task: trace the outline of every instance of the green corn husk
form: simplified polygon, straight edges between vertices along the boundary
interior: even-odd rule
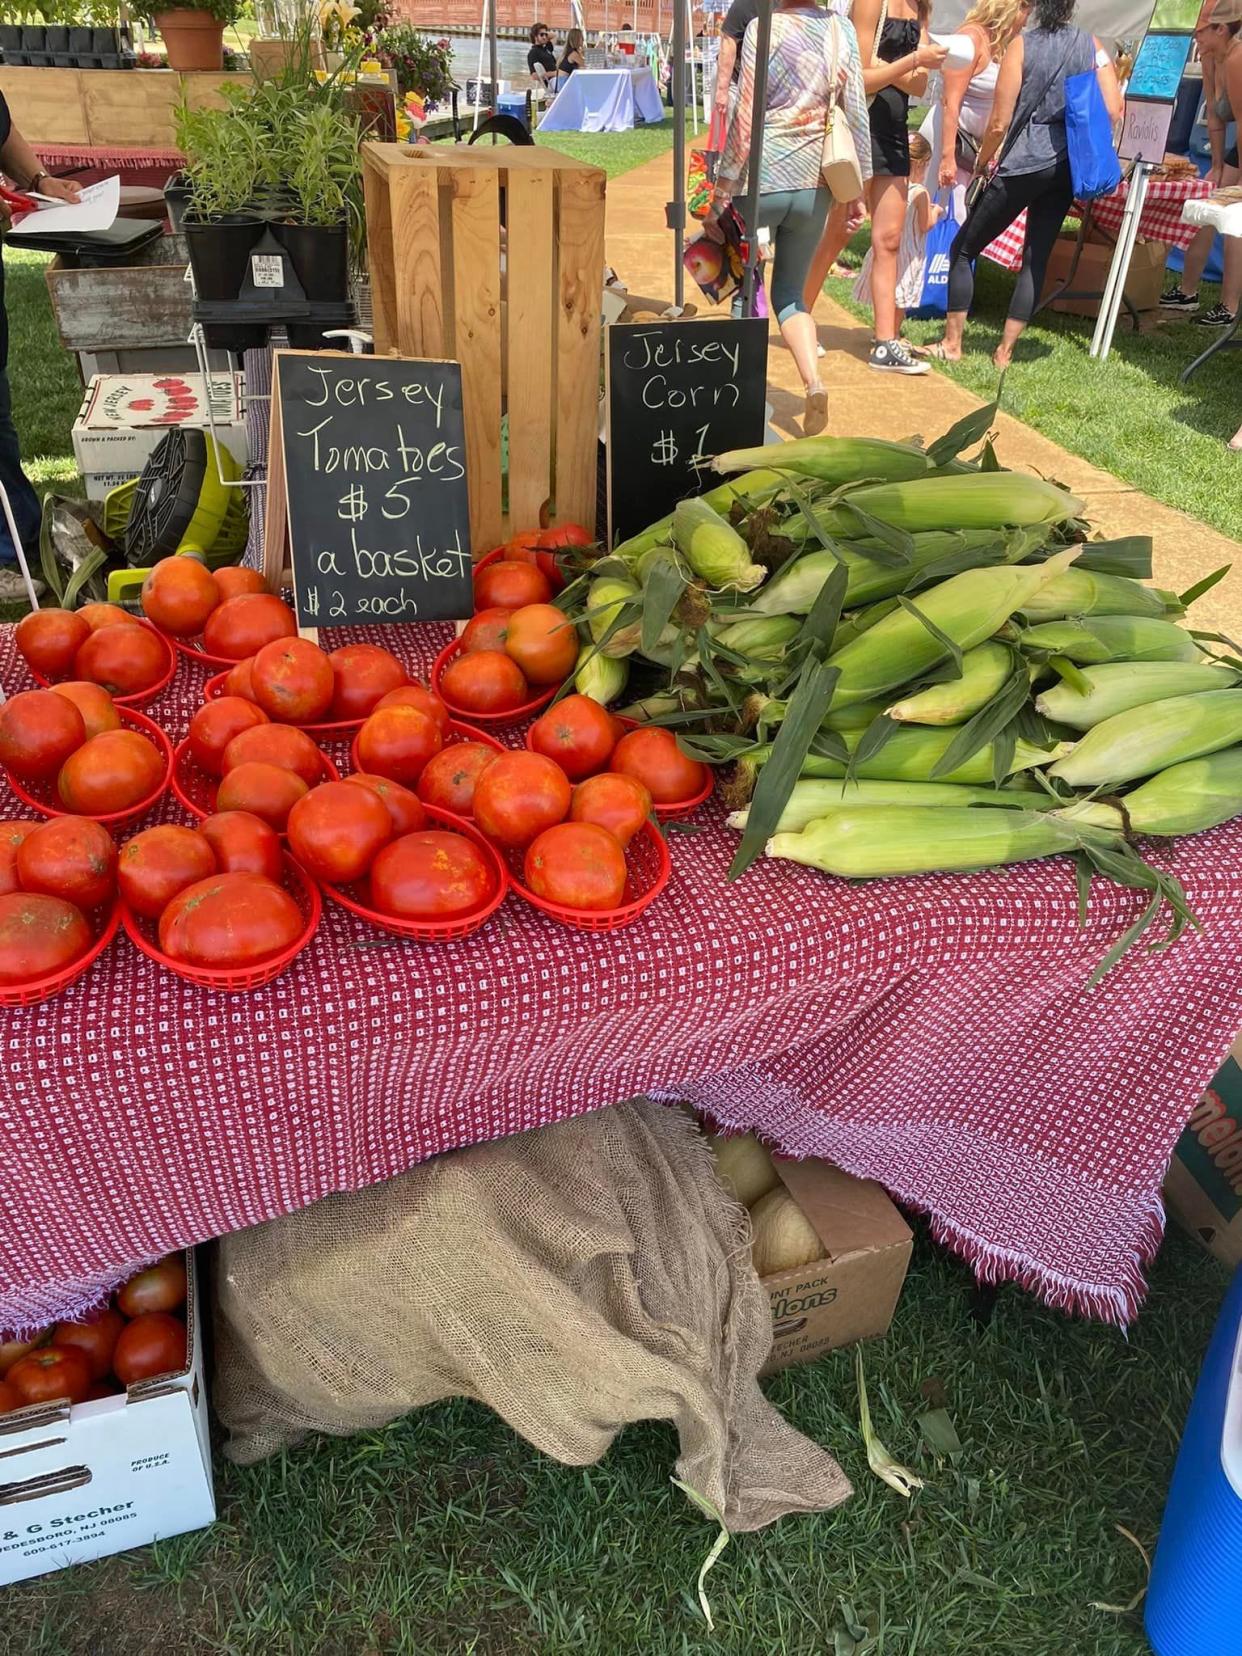
[[[1242,690],[1218,690],[1181,696],[1139,706],[1100,722],[1074,744],[1071,752],[1052,766],[1049,774],[1075,787],[1112,787],[1140,777],[1151,776],[1180,761],[1197,758],[1242,741]]]
[[[737,530],[702,500],[697,499],[680,502],[673,514],[673,536],[678,549],[696,574],[713,589],[749,592],[761,584],[767,573],[763,567],[752,562],[748,548]]]
[[[644,587],[656,567],[667,560],[676,565],[678,560],[675,548],[670,544],[662,542],[649,548],[637,561],[633,567],[635,579]]]
[[[609,658],[592,643],[583,644],[580,648],[574,683],[577,692],[605,705],[615,700],[624,690],[629,674],[628,660]]]
[[[775,832],[794,833],[836,810],[902,806],[970,806],[979,804],[1021,809],[1030,807],[1032,798],[1030,792],[925,782],[856,781],[805,779],[796,783],[783,810]],[[740,831],[745,829],[749,816],[748,808],[729,814],[728,825]]]
[[[664,693],[642,698],[618,710],[620,717],[633,719],[639,722],[648,722],[657,721],[685,710],[685,705],[679,696],[669,693]]]
[[[620,658],[630,655],[638,648],[641,637],[641,619],[636,619],[617,629],[610,637],[606,636],[628,602],[632,602],[640,598],[640,588],[634,583],[615,576],[601,576],[591,582],[588,590],[587,617],[593,641],[600,646],[601,653],[610,658]]]
[[[727,515],[735,501],[739,501],[749,509],[766,503],[784,486],[785,480],[781,474],[766,470],[758,470],[720,484],[699,497],[721,515]],[[613,554],[633,567],[642,555],[652,547],[669,541],[672,537],[673,517],[670,513],[615,548]]]
[[[1186,662],[1128,662],[1107,664],[1080,669],[1080,677],[1090,687],[1084,693],[1068,682],[1057,683],[1036,697],[1035,707],[1042,716],[1079,730],[1086,730],[1117,714],[1148,703],[1193,693],[1231,688],[1237,681],[1237,675],[1224,667]]]
[[[952,554],[976,553],[980,567],[996,560],[997,536],[992,530],[961,533],[934,531],[912,535],[911,563],[894,568],[872,560],[860,547],[842,543],[836,552],[822,548],[808,552],[784,565],[751,601],[748,608],[766,615],[808,613],[822,586],[838,562],[846,563],[848,574],[844,606],[865,605],[907,589],[912,576]]]
[[[1078,553],[1073,546],[1042,564],[1004,566],[966,571],[922,592],[915,602],[920,613],[964,651],[987,640],[1049,580],[1055,578]],[[828,662],[840,671],[833,699],[835,705],[873,698],[921,676],[946,658],[949,652],[936,636],[907,610],[900,607],[858,638],[833,651]]]
[[[1092,665],[1115,661],[1203,661],[1203,653],[1187,631],[1172,621],[1136,615],[1095,615],[1088,621],[1052,621],[1029,627],[1020,633],[1018,641],[1023,649],[1047,651],[1064,656],[1074,663]]]
[[[797,617],[774,615],[758,618],[739,620],[716,631],[715,636],[719,643],[728,649],[760,661],[779,661],[784,656],[787,646],[801,631],[802,623]]]
[[[1011,648],[989,641],[965,652],[962,659],[962,673],[960,677],[935,684],[888,707],[887,716],[895,721],[923,725],[960,725],[994,698],[1010,677],[1015,657]]]
[[[1034,622],[1058,620],[1068,616],[1102,615],[1143,616],[1162,618],[1181,615],[1185,611],[1174,594],[1144,585],[1127,577],[1103,574],[1087,570],[1070,569],[1043,587],[1023,609],[1028,618]]]
[[[906,725],[893,733],[882,748],[856,765],[856,775],[861,779],[906,782],[929,782],[933,770],[956,735],[956,730]],[[955,770],[935,780],[946,783],[985,786],[993,785],[993,748],[989,742]],[[1067,752],[1070,745],[1063,743],[1050,751],[1018,739],[1009,768],[1010,775],[1045,764]],[[808,753],[800,768],[802,778],[844,778],[847,764],[830,756]],[[748,753],[735,769],[753,778],[771,755],[771,744],[763,744]],[[842,734],[847,751],[852,752],[857,746],[862,732],[847,731]],[[730,803],[741,806],[750,796],[737,790]]]
[[[787,441],[779,445],[729,451],[712,460],[712,470],[721,474],[748,472],[778,464],[782,471],[838,486],[865,478],[897,481],[924,476],[935,464],[927,453],[911,445],[866,438],[847,438],[824,435]]]
[[[913,875],[939,871],[966,872],[1044,857],[1075,849],[1081,842],[1081,829],[1049,815],[1035,812],[930,806],[835,810],[798,833],[778,833],[769,840],[766,853],[846,878]]]
[[[860,732],[866,729],[874,719],[886,711],[882,700],[873,700],[838,708],[834,705],[820,722],[820,730],[838,732]],[[788,713],[789,701],[782,698],[772,698],[756,693],[748,697],[745,707],[749,728],[753,728],[761,722],[768,726],[780,724]]]
[[[1170,766],[1144,782],[1123,798],[1123,811],[1102,801],[1074,805],[1055,814],[1068,819],[1120,830],[1128,824],[1131,832],[1156,835],[1180,835],[1203,832],[1242,813],[1242,748],[1230,748]]]
[[[817,519],[829,534],[847,534],[858,530],[859,520],[848,507],[855,507],[883,523],[910,533],[933,530],[996,530],[1065,522],[1081,513],[1083,503],[1057,486],[1026,474],[1005,472],[978,472],[958,475],[941,475],[859,488],[849,495],[849,504],[818,510]]]

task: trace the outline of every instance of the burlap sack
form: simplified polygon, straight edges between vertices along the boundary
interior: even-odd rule
[[[732,1530],[756,1529],[791,1511],[829,1509],[847,1498],[851,1488],[834,1458],[789,1426],[762,1395],[756,1378],[772,1339],[768,1301],[749,1264],[745,1214],[723,1194],[698,1129],[683,1111],[642,1100],[435,1159],[385,1184],[323,1200],[302,1211],[227,1237],[220,1243],[215,1405],[228,1431],[227,1455],[250,1464],[315,1432],[342,1434],[387,1423],[413,1408],[460,1395],[485,1402],[527,1440],[559,1461],[578,1466],[599,1460],[623,1425],[643,1419],[671,1419],[680,1433],[677,1475],[712,1502]]]

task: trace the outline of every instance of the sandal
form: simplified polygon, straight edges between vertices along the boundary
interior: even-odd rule
[[[802,432],[805,437],[815,436],[823,432],[828,422],[827,390],[821,386],[807,388],[802,423]]]
[[[921,347],[910,347],[921,356],[938,361],[952,363],[960,361],[960,357],[951,357],[947,354],[943,341],[937,341]]]

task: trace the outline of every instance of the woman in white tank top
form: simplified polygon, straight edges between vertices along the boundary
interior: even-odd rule
[[[967,68],[941,71],[940,93],[920,130],[933,150],[932,189],[953,190],[954,217],[960,222],[965,218],[964,192],[973,168],[973,155],[964,155],[965,166],[958,164],[959,132],[977,141],[983,135],[991,110],[1001,57],[1012,36],[1019,31],[1029,0],[978,0],[955,33],[967,36],[975,50],[974,63]]]

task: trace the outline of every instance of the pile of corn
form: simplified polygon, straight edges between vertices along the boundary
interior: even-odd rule
[[[577,687],[606,701],[639,692],[624,712],[671,726],[695,756],[728,767],[723,787],[742,839],[732,876],[764,852],[850,878],[980,869],[1070,851],[1096,871],[1148,889],[1188,919],[1177,885],[1139,861],[1132,836],[1200,832],[1242,812],[1242,664],[1180,624],[1187,605],[1226,571],[1180,597],[1152,588],[1150,540],[1092,541],[1079,501],[1051,482],[999,469],[989,444],[973,462],[958,456],[984,439],[993,410],[984,410],[929,446],[819,437],[717,457],[714,469],[730,478],[586,569],[568,596],[594,641],[583,650]]]

